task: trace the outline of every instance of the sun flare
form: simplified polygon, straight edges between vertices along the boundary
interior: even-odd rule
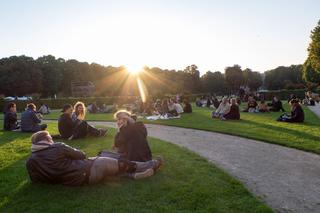
[[[137,74],[143,71],[143,67],[139,65],[127,65],[125,66],[127,71],[132,74]]]

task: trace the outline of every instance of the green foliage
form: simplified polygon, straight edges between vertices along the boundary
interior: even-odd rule
[[[303,76],[306,81],[318,84],[320,84],[320,19],[318,23],[318,24],[311,32],[311,43],[309,44],[308,53],[308,57],[303,66]]]
[[[281,66],[276,68],[277,69],[270,70],[265,72],[265,82],[264,82],[266,87],[271,90],[275,90],[284,89],[289,87],[290,89],[290,85],[295,85],[299,88],[300,87],[304,88],[304,82],[302,78],[302,65],[292,65],[288,67]]]
[[[239,65],[235,65],[232,67],[227,67],[225,70],[225,78],[226,82],[232,93],[234,93],[238,91],[241,85],[243,85],[244,81],[244,79],[242,71],[240,66]]]
[[[263,82],[261,74],[258,72],[254,72],[251,70],[247,68],[248,69],[243,70],[244,85],[250,88],[251,91],[256,91],[261,85],[262,87]]]
[[[144,180],[134,181],[122,178],[110,178],[103,183],[97,185],[78,187],[69,187],[57,185],[31,184],[25,168],[25,161],[30,152],[30,134],[11,132],[0,132],[1,141],[0,146],[0,212],[7,212],[175,212],[179,211],[184,212],[272,212],[270,208],[254,197],[236,180],[201,157],[191,152],[160,140],[150,139],[150,144],[154,155],[163,155],[166,164],[152,177]],[[90,138],[69,142],[69,145],[82,149],[90,156],[95,156],[97,152],[103,149],[110,149],[115,134],[115,130],[110,129],[110,134],[103,138]],[[57,126],[49,123],[50,133],[57,133]]]
[[[202,92],[208,92],[220,95],[222,95],[226,94],[226,87],[224,75],[220,72],[219,71],[215,72],[208,71],[207,73],[202,76],[201,77]]]

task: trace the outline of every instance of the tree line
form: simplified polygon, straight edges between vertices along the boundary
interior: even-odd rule
[[[154,67],[154,68],[145,67],[143,71],[139,76],[144,85],[149,93],[154,96],[166,94],[185,93],[204,93],[227,94],[234,94],[238,91],[240,87],[246,87],[253,91],[261,87],[268,90],[289,89],[295,89],[318,86],[320,81],[320,20],[317,26],[311,32],[311,42],[308,49],[309,56],[303,65],[282,66],[260,73],[247,68],[243,69],[238,65],[230,66],[225,68],[224,73],[220,71],[207,71],[204,75],[200,76],[200,72],[197,66],[193,64],[182,70],[171,70]],[[28,95],[36,93],[41,95],[41,97],[52,97],[55,95],[67,97],[71,96],[71,82],[90,81],[94,83],[95,87],[95,92],[94,96],[112,96],[135,95],[139,92],[135,77],[129,74],[124,66],[117,67],[109,66],[105,66],[95,63],[80,62],[76,60],[67,60],[49,55],[43,56],[36,59],[23,55],[21,56],[14,56],[0,59],[0,95],[11,96],[17,96]]]

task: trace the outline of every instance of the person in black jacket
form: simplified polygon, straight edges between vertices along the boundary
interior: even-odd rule
[[[63,107],[62,111],[63,113],[59,118],[58,123],[58,127],[61,138],[68,139],[70,140],[73,139],[83,138],[89,135],[96,137],[101,137],[106,135],[107,130],[99,129],[96,128],[90,125],[85,121],[77,122],[77,120],[73,120],[72,117],[73,107],[69,104],[68,104]]]
[[[291,115],[286,115],[288,114],[281,115],[278,119],[278,121],[291,122],[297,122],[299,123],[304,122],[304,112],[300,104],[299,105],[299,100],[295,99],[293,99],[290,101],[291,107]]]
[[[192,113],[192,107],[188,100],[186,99],[184,99],[184,108],[183,109],[184,113]]]
[[[130,116],[132,116],[130,112],[124,110],[120,110],[113,115],[117,123],[118,129],[118,133],[116,134],[113,149],[129,160],[132,161],[138,161],[143,162],[151,160],[152,156],[150,148],[147,139],[147,130],[145,126],[142,122],[137,122]]]
[[[21,130],[24,132],[35,132],[39,131],[44,130],[47,128],[47,124],[41,124],[40,125],[42,116],[41,114],[37,114],[35,104],[31,103],[29,103],[28,105],[27,103],[27,108],[21,115]]]
[[[281,100],[280,100],[275,96],[274,96],[271,104],[267,104],[272,107],[269,108],[269,111],[278,112],[281,110],[283,112],[285,112],[284,108],[283,108]]]
[[[8,103],[8,104],[4,113],[4,125],[3,130],[8,131],[10,131],[15,130],[20,128],[19,124],[18,123],[16,111],[16,104],[12,102]]]
[[[231,101],[230,111],[227,114],[223,115],[221,119],[224,120],[239,120],[240,118],[240,114],[239,107],[237,103],[237,100],[234,98],[232,98]]]
[[[71,147],[63,143],[55,143],[50,135],[48,131],[40,131],[31,136],[32,144],[31,149],[32,153],[27,161],[26,165],[28,173],[32,182],[36,183],[41,182],[41,183],[58,184],[73,186],[78,186],[88,184],[94,184],[103,181],[108,176],[122,175],[124,173],[129,173],[133,179],[139,179],[149,177],[153,175],[155,171],[161,166],[161,160],[154,160],[143,163],[144,162],[133,162],[123,159],[119,160],[106,157],[101,157],[87,158],[84,152]]]

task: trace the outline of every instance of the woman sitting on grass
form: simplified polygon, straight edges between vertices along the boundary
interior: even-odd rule
[[[259,113],[260,112],[269,112],[268,106],[263,99],[258,106]]]
[[[240,118],[240,114],[239,107],[237,103],[237,100],[234,98],[232,98],[231,101],[230,111],[221,117],[222,120],[239,120]]]
[[[16,109],[16,104],[12,102],[10,102],[6,107],[6,109],[4,113],[4,125],[3,130],[7,131],[11,131],[19,129],[20,127],[18,123]]]
[[[118,133],[116,134],[113,149],[127,159],[131,161],[138,161],[143,162],[151,160],[152,156],[150,148],[147,139],[147,130],[145,126],[142,122],[136,122],[136,117],[129,112],[125,110],[120,110],[114,114],[114,118],[116,121],[118,129]]]
[[[70,104],[66,104],[63,108],[61,112],[63,113],[59,118],[58,123],[58,127],[60,135],[61,136],[56,136],[54,137],[61,138],[70,140],[74,139],[83,138],[87,136],[88,135],[96,137],[102,137],[106,135],[107,130],[99,129],[96,128],[88,124],[86,121],[77,119],[75,120],[72,119],[73,108]]]
[[[183,103],[184,101],[184,108],[183,109],[184,113],[192,113],[192,107],[188,100],[189,99],[184,99]]]
[[[279,112],[281,110],[283,112],[285,112],[284,107],[283,109],[282,102],[275,96],[274,96],[271,104],[267,104],[272,107],[269,108],[269,111],[275,112]]]
[[[291,107],[291,115],[284,114],[280,116],[277,120],[277,121],[290,122],[297,122],[299,123],[304,122],[304,112],[300,104],[299,105],[299,100],[295,99],[293,99],[290,101]]]
[[[223,97],[222,101],[219,106],[216,110],[212,112],[212,118],[221,118],[230,111],[230,105],[228,101],[228,98],[227,97]]]
[[[258,104],[257,103],[255,99],[251,96],[249,96],[248,101],[247,107],[244,111],[243,109],[243,112],[247,112],[252,113],[258,112],[257,107]]]

